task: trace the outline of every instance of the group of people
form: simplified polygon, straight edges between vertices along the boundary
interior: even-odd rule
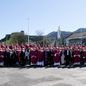
[[[7,66],[27,66],[25,65],[33,66],[31,65],[36,66],[59,66],[63,65],[68,66],[76,65],[77,64],[81,66],[86,64],[86,46],[75,45],[71,46],[65,46],[53,47],[51,46],[43,47],[35,45],[2,45],[1,43],[0,48],[0,65]]]

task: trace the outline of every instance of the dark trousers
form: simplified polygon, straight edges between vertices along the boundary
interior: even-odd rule
[[[65,65],[67,66],[70,65],[71,59],[70,58],[72,57],[68,56],[65,56],[65,63],[66,61]]]
[[[84,61],[83,57],[80,57],[80,65],[84,65]]]

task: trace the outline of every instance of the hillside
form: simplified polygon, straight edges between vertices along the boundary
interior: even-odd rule
[[[76,33],[86,32],[86,28],[80,28],[75,31],[73,32],[64,31],[61,31],[61,37],[64,39],[71,35],[71,34]],[[54,31],[50,33],[46,36],[51,40],[55,40],[57,36],[57,33],[59,33]]]
[[[61,31],[61,37],[64,38],[65,38],[71,34],[72,32]],[[52,38],[54,38],[55,39],[57,35],[58,32],[52,32],[48,34],[47,37]]]
[[[86,28],[79,28],[78,30],[74,31],[74,33],[86,32]]]
[[[25,34],[24,31],[20,31],[22,32],[14,32],[10,34],[7,34],[4,38],[0,40],[1,44],[3,42],[8,44],[11,43],[15,43],[13,44],[18,43],[20,44],[28,42],[28,35]],[[43,40],[43,36],[38,36],[34,35],[30,36],[32,35],[29,36],[29,41],[32,42],[38,43],[38,42]]]
[[[0,42],[5,42],[8,41],[6,42],[11,41],[9,40],[14,38],[12,38],[14,33],[15,36],[15,34],[19,35],[17,34],[23,33],[23,34],[22,38],[24,35],[25,39],[24,37],[26,43],[28,40],[28,35],[24,34],[24,31],[20,31],[22,32],[13,32],[12,34],[8,34],[4,37],[6,38],[1,39]],[[86,32],[86,28],[80,28],[75,31],[73,32],[64,31],[61,31],[61,38],[64,39],[71,35],[71,34],[76,33],[80,33],[82,30],[82,32]],[[46,35],[48,41],[49,39],[50,43],[55,42],[57,36],[57,32],[54,31]],[[31,35],[29,37],[31,42],[37,42],[41,40],[42,41],[43,40],[43,36],[39,36],[33,35],[35,36]]]

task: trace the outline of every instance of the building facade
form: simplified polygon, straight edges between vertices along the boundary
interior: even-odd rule
[[[79,32],[81,33],[73,33],[69,36],[66,38],[66,45],[73,45],[75,44],[78,45],[76,44],[81,45],[86,45],[86,32],[81,32],[83,33]]]

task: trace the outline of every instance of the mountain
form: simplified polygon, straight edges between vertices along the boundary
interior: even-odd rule
[[[71,34],[76,33],[80,33],[82,30],[82,32],[86,32],[86,28],[81,28],[77,29],[77,30],[73,32],[65,31],[61,31],[61,38],[64,39],[70,36]],[[54,31],[46,35],[47,39],[48,40],[52,43],[53,41],[54,43],[57,37],[57,32]],[[33,35],[29,37],[32,42],[36,42],[42,39],[44,37],[36,36],[37,35],[33,36]],[[8,34],[4,37],[6,38],[1,39],[0,42],[5,42],[6,40],[10,40],[11,37],[12,39],[12,35],[16,33],[14,31],[12,34]],[[28,38],[28,36],[26,34],[25,37],[26,41]],[[20,34],[22,32],[24,34],[24,31],[19,32],[16,32]]]
[[[74,33],[77,33],[86,32],[86,28],[81,28],[77,29],[77,30],[73,32],[65,31],[61,31],[61,37],[65,39],[67,37]],[[54,40],[56,39],[57,35],[58,32],[52,31],[54,32],[49,33],[47,36],[49,39]]]
[[[74,31],[74,33],[86,32],[86,28],[79,28],[78,30]]]
[[[71,34],[73,33],[71,32],[65,31],[61,31],[61,37],[65,39],[65,38]],[[52,32],[48,34],[47,37],[52,39],[56,39],[57,35],[57,32]]]

